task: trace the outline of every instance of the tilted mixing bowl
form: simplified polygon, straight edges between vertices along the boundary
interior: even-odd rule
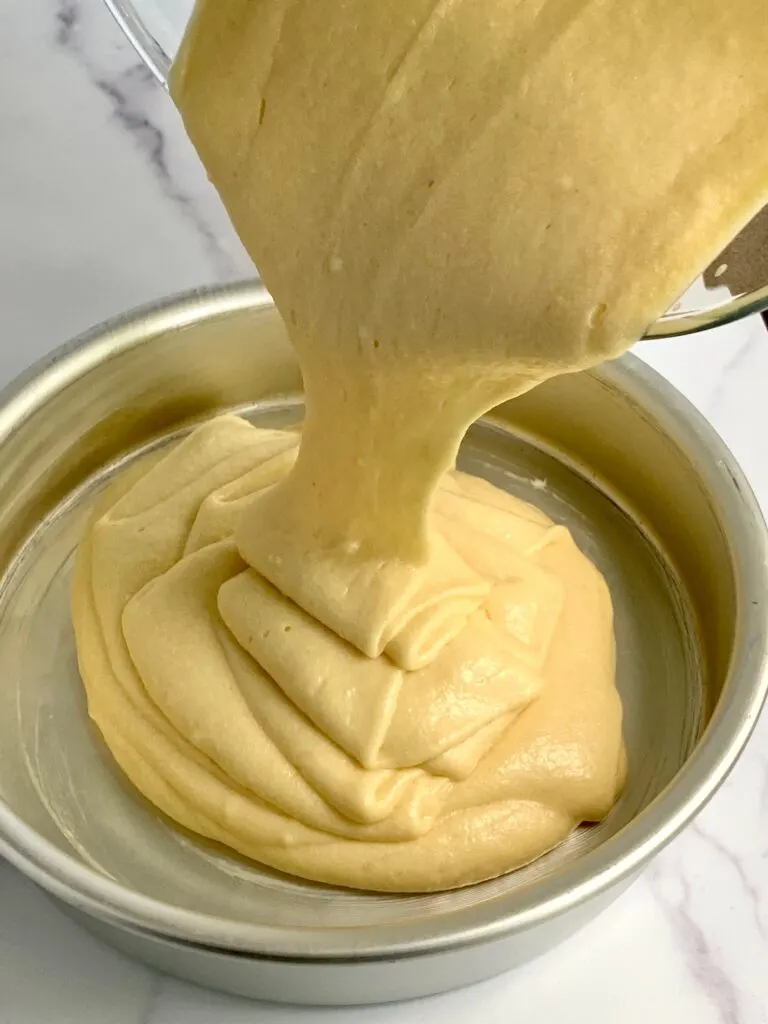
[[[674,306],[645,332],[648,338],[667,337],[692,333],[737,320],[747,315],[768,309],[768,207],[766,207],[690,287]],[[104,0],[146,64],[158,80],[166,87],[171,64],[180,44],[184,30],[194,5],[194,0]]]

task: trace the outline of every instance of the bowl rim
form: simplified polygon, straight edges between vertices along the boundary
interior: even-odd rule
[[[603,843],[534,888],[544,890],[544,898],[513,892],[442,915],[386,925],[333,928],[277,927],[233,921],[180,908],[138,893],[87,866],[34,831],[0,798],[0,855],[53,895],[97,918],[155,939],[210,951],[265,960],[311,963],[375,961],[406,958],[490,942],[525,930],[559,916],[627,880],[672,839],[711,798],[730,772],[753,730],[768,692],[768,534],[757,502],[739,465],[712,426],[672,385],[638,358],[628,355],[593,372],[608,382],[629,390],[634,400],[697,458],[695,463],[711,494],[717,494],[719,514],[730,545],[736,585],[737,617],[734,650],[721,698],[699,743],[671,784],[630,823]],[[245,281],[231,285],[192,290],[142,306],[90,329],[36,363],[0,392],[0,443],[46,401],[110,356],[144,344],[165,333],[239,312],[272,307],[272,300],[260,281]]]

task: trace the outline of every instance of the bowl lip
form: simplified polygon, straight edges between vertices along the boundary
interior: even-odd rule
[[[737,618],[734,652],[721,698],[696,749],[670,785],[640,815],[608,840],[559,872],[543,899],[515,892],[440,915],[387,925],[328,928],[280,927],[237,922],[180,908],[138,893],[87,866],[28,827],[0,798],[0,854],[53,895],[103,921],[154,939],[226,955],[302,963],[379,961],[426,955],[499,940],[556,918],[627,880],[674,837],[709,800],[730,772],[753,730],[768,691],[768,567],[768,535],[758,504],[740,467],[713,427],[670,383],[636,357],[629,355],[591,371],[609,384],[629,391],[631,398],[695,458],[695,468],[719,504],[717,511],[730,545],[736,586]],[[192,290],[142,306],[96,326],[37,363],[0,392],[0,443],[23,421],[51,397],[109,357],[151,341],[168,332],[250,310],[274,308],[267,290],[256,280]]]
[[[127,5],[119,0],[105,0],[106,6],[125,35],[156,80],[165,89],[169,88],[167,84],[172,62],[171,58],[162,48],[139,16],[131,3]]]

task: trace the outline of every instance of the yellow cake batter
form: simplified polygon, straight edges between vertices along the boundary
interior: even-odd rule
[[[758,208],[768,189],[768,148],[760,141],[768,107],[768,24],[752,0],[389,0],[201,0],[174,70],[172,88],[190,136],[282,314],[300,358],[308,405],[302,439],[226,417],[201,427],[170,453],[119,478],[96,508],[78,555],[73,604],[79,658],[91,713],[121,767],[146,796],[179,823],[269,865],[312,879],[378,890],[422,891],[466,884],[519,867],[558,843],[578,822],[600,820],[616,800],[624,775],[620,702],[615,688],[611,602],[604,581],[563,528],[488,484],[451,471],[463,432],[480,413],[555,374],[576,371],[626,349]]]

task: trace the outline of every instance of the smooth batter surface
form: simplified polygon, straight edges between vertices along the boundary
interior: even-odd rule
[[[564,530],[491,486],[450,472],[463,431],[482,411],[554,374],[584,368],[629,346],[761,204],[768,178],[768,149],[760,142],[768,89],[765,21],[753,3],[522,0],[210,0],[200,3],[174,72],[173,91],[188,131],[289,328],[303,371],[308,411],[298,458],[296,436],[260,431],[230,417],[202,427],[158,465],[121,478],[97,511],[79,552],[73,616],[90,711],[127,776],[169,816],[262,862],[311,878],[378,890],[446,889],[508,871],[550,849],[580,821],[602,818],[616,798],[623,776],[620,703],[614,686],[611,604],[604,582]]]

